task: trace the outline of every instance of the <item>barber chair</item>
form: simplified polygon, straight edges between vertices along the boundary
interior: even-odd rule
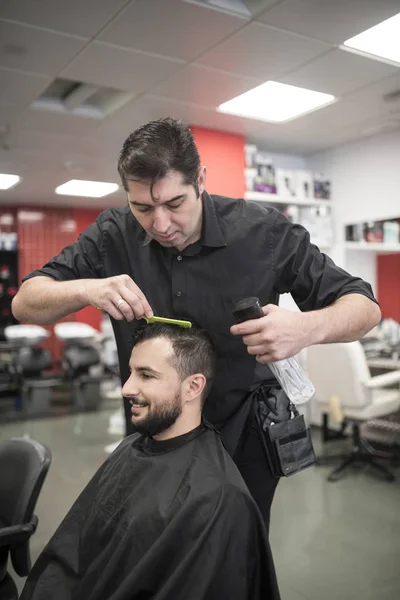
[[[63,343],[62,360],[61,360],[66,379],[71,383],[73,404],[79,410],[93,410],[98,408],[101,397],[100,383],[110,378],[110,374],[104,374],[100,351],[98,347],[101,337],[101,333],[88,324],[77,322],[63,322],[55,325],[54,330],[56,337]],[[92,371],[97,371],[95,375]]]
[[[329,464],[333,461],[340,463],[328,476],[328,481],[336,481],[341,478],[350,466],[367,465],[388,481],[394,481],[394,474],[381,459],[394,459],[391,455],[375,451],[361,435],[361,426],[366,422],[389,415],[400,409],[400,371],[393,371],[380,376],[371,377],[364,352],[360,341],[346,343],[337,343],[313,346],[308,348],[306,357],[308,374],[316,389],[315,400],[319,403],[325,422],[330,411],[330,400],[334,397],[338,398],[345,422],[352,426],[352,448],[350,452],[327,457],[320,457],[317,461],[319,465]]]
[[[51,462],[51,453],[46,447],[34,440],[23,438],[14,438],[0,442],[0,587],[0,600],[17,600],[18,596],[17,586],[8,571],[9,558],[15,571],[21,577],[27,576],[31,568],[31,563],[29,542],[37,527],[38,519],[34,514],[36,503]]]
[[[9,368],[12,376],[16,379],[20,394],[23,409],[30,416],[48,413],[50,408],[52,388],[60,384],[60,379],[53,376],[46,376],[45,372],[52,368],[52,357],[50,351],[40,347],[41,343],[47,339],[49,333],[45,328],[35,325],[9,325],[3,332],[12,349],[12,360]]]

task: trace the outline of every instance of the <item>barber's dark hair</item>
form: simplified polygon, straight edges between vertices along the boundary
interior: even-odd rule
[[[173,365],[180,377],[182,381],[189,376],[198,373],[204,374],[206,380],[206,385],[203,392],[201,400],[203,405],[208,395],[212,385],[215,374],[216,362],[216,354],[212,343],[205,331],[196,326],[189,328],[185,328],[175,325],[159,323],[147,325],[137,331],[134,336],[134,346],[135,346],[147,340],[158,338],[165,338],[170,341],[174,352]]]
[[[151,193],[154,184],[172,170],[179,172],[183,175],[183,180],[186,185],[193,185],[199,197],[199,191],[197,181],[200,168],[200,157],[190,128],[180,120],[169,117],[147,123],[131,133],[124,143],[118,159],[118,170],[124,189],[128,190],[128,180],[150,182],[151,186]]]

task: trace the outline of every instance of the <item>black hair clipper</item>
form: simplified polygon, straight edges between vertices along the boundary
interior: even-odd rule
[[[233,311],[233,314],[239,324],[240,323],[252,319],[256,319],[264,316],[262,308],[258,298],[256,297],[250,297],[242,300],[237,303]]]

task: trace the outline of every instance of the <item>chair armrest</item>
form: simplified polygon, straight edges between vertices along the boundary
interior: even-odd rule
[[[13,544],[27,541],[31,537],[35,531],[37,526],[37,519],[35,516],[32,521],[33,522],[23,524],[0,528],[0,546],[9,546]]]
[[[400,370],[395,370],[397,371],[392,371],[384,374],[373,377],[363,384],[369,389],[373,389],[377,388],[384,387],[398,383],[400,384]]]

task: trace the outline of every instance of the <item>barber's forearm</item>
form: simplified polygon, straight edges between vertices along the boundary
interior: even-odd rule
[[[338,342],[349,342],[358,340],[380,322],[381,316],[381,312],[379,306],[365,296],[358,294],[349,294],[340,298],[330,306],[320,310],[303,313],[304,323],[309,333],[308,345]]]
[[[21,321],[26,321],[33,324],[44,325],[52,324],[64,317],[86,306],[87,302],[85,299],[85,280],[77,280],[62,282],[56,281],[48,277],[43,277],[39,276],[28,280],[22,284],[17,294],[12,301],[12,311],[15,318]]]

